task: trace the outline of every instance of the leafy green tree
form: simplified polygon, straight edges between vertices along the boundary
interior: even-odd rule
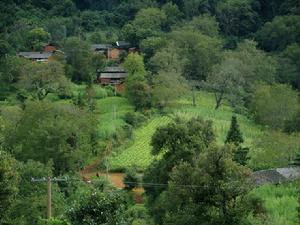
[[[46,210],[47,188],[47,182],[32,182],[31,179],[34,178],[47,178],[48,176],[52,176],[52,168],[51,163],[44,164],[30,160],[29,159],[26,163],[22,163],[18,168],[18,172],[22,180],[21,181],[18,187],[19,188],[19,192],[12,205],[9,209],[8,215],[9,219],[8,224],[15,225],[24,225],[29,224],[36,225],[40,225],[40,218],[46,218]],[[66,203],[63,195],[60,191],[56,183],[52,183],[52,206],[53,216],[61,216],[65,211]]]
[[[62,174],[68,171],[74,171],[80,167],[84,160],[92,154],[92,149],[91,136],[94,132],[93,125],[95,122],[92,115],[69,104],[52,103],[44,101],[25,102],[25,110],[16,118],[6,118],[11,125],[7,129],[4,140],[4,148],[9,151],[18,159],[22,161],[26,161],[30,159],[45,163],[52,159],[54,164],[54,171],[55,175]]]
[[[183,75],[189,80],[206,80],[207,76],[211,72],[213,65],[219,62],[221,57],[220,51],[221,49],[221,43],[220,39],[201,34],[201,33],[182,28],[183,29],[173,31],[170,35],[175,44],[180,50],[180,56],[186,59],[184,64]]]
[[[125,176],[123,180],[125,185],[125,189],[130,190],[135,189],[133,188],[138,187],[138,183],[140,183],[141,179],[140,175],[139,175],[136,167],[135,166],[128,168],[125,172]]]
[[[13,202],[14,202],[18,192],[18,188],[20,177],[18,171],[17,172],[18,163],[11,155],[3,151],[0,145],[0,200],[0,224],[5,223],[6,215]]]
[[[183,70],[185,63],[185,58],[181,57],[181,53],[179,48],[177,47],[175,43],[171,43],[164,48],[162,48],[156,52],[154,56],[149,60],[149,67],[153,73],[157,73],[160,71],[172,72],[180,74],[183,74]]]
[[[17,85],[19,89],[24,89],[29,92],[31,92],[34,97],[38,99],[43,99],[50,93],[55,93],[62,96],[70,94],[70,87],[71,83],[65,76],[64,66],[60,63],[55,61],[51,61],[47,63],[29,63],[25,65],[21,74],[20,80],[19,80]]]
[[[245,103],[248,104],[249,100],[249,96],[253,93],[257,83],[263,83],[272,84],[275,80],[277,69],[277,65],[276,60],[269,56],[267,56],[263,51],[256,49],[256,43],[252,41],[247,40],[242,43],[240,43],[235,51],[228,51],[224,53],[222,62],[214,66],[212,73],[209,74],[206,85],[211,90],[215,93],[216,105],[216,109],[218,109],[222,103],[223,99],[227,99],[236,110]]]
[[[265,23],[263,27],[257,32],[256,38],[261,47],[268,51],[281,51],[291,44],[296,43],[300,41],[300,15],[288,15],[286,16],[277,16],[270,22]]]
[[[193,118],[187,121],[177,118],[172,122],[164,126],[158,128],[152,137],[151,143],[152,147],[152,153],[154,156],[162,154],[161,159],[154,161],[146,171],[145,171],[143,179],[145,183],[160,183],[164,184],[168,182],[170,174],[173,168],[181,162],[195,162],[198,158],[200,152],[214,141],[215,137],[212,129],[212,125],[211,121],[205,121],[200,118]],[[156,187],[150,187],[144,186],[146,193],[150,198],[148,203],[153,206],[153,214],[157,213],[160,214],[159,209],[155,211],[155,205],[156,199],[162,191],[166,189],[166,186]]]
[[[236,116],[232,116],[230,129],[229,130],[226,138],[225,143],[231,143],[235,145],[234,155],[233,160],[238,163],[242,165],[246,165],[246,164],[249,159],[248,154],[249,150],[250,149],[246,147],[242,147],[241,145],[244,141],[243,137],[242,136]]]
[[[31,30],[30,30],[27,35],[27,39],[28,45],[29,48],[34,50],[37,51],[42,49],[42,45],[50,40],[50,34],[47,32],[42,28],[35,28]]]
[[[291,119],[286,121],[285,120],[284,131],[288,133],[292,133],[299,132],[300,130],[300,111],[296,112],[298,113]]]
[[[214,92],[216,104],[215,108],[216,110],[221,106],[224,99],[229,100],[232,105],[236,105],[240,104],[243,96],[245,80],[242,75],[240,70],[242,62],[239,60],[231,58],[226,58],[222,62],[214,67],[212,73],[208,75],[206,85],[208,89]]]
[[[165,29],[168,30],[175,24],[183,17],[183,14],[179,9],[177,5],[170,2],[168,2],[162,6],[162,10],[165,14],[166,16]]]
[[[166,45],[167,41],[165,37],[149,37],[141,41],[140,46],[141,49],[144,54],[145,60],[147,63],[149,60],[157,51],[158,50],[162,48]]]
[[[90,194],[81,196],[81,200],[77,204],[75,203],[68,213],[72,225],[77,225],[102,224],[113,225],[118,224],[122,224],[127,225],[131,224],[126,217],[125,213],[127,206],[127,202],[124,194],[119,191],[113,190],[109,192],[92,191]]]
[[[128,74],[128,76],[125,81],[125,95],[128,99],[135,107],[136,110],[140,110],[142,109],[149,108],[150,106],[150,88],[147,83],[145,78],[146,72],[143,60],[143,57],[137,54],[129,54],[125,61],[123,65],[125,69]]]
[[[168,106],[172,105],[178,98],[183,96],[187,93],[188,87],[186,80],[180,75],[176,73],[161,71],[156,75],[155,75],[152,82],[153,82],[152,87],[152,101],[155,106],[161,109]],[[176,90],[176,92],[173,91]]]
[[[45,29],[51,36],[51,43],[58,44],[56,45],[62,44],[63,40],[67,37],[67,29],[68,19],[63,18],[59,17],[55,17],[46,21],[45,25]]]
[[[68,71],[72,81],[79,82],[85,81],[86,82],[91,82],[95,76],[96,76],[92,70],[91,65],[92,52],[90,51],[90,47],[87,42],[75,37],[71,37],[66,40],[64,44],[64,50],[66,57],[66,61],[68,65]]]
[[[205,35],[207,35],[211,37],[215,37],[219,35],[219,29],[220,31],[219,24],[216,20],[216,18],[206,14],[205,14],[197,17],[195,17],[186,25],[184,25],[192,28],[190,29],[195,29]]]
[[[287,46],[287,47],[283,52],[279,54],[278,59],[280,66],[278,71],[279,77],[279,81],[285,83],[287,83],[300,90],[300,75],[299,77],[300,71],[300,45],[298,44],[292,44]]]
[[[244,142],[241,131],[240,130],[239,125],[237,121],[237,117],[236,116],[232,116],[230,128],[227,134],[227,136],[225,142],[226,143],[232,143],[236,145],[237,146],[243,143]]]
[[[233,150],[230,146],[218,147],[212,145],[201,152],[198,160],[194,166],[188,163],[181,163],[175,167],[171,174],[168,189],[164,192],[160,201],[161,206],[164,210],[163,220],[164,224],[219,224],[245,224],[249,223],[248,216],[254,214],[258,211],[256,207],[262,200],[248,196],[253,187],[249,178],[250,172],[248,169],[239,165],[233,161]]]
[[[297,91],[293,90],[290,86],[283,84],[276,84],[272,85],[258,85],[252,97],[250,108],[253,113],[256,120],[260,123],[275,129],[283,129],[286,121],[291,120],[295,116],[298,111],[299,107],[299,97]]]
[[[273,131],[267,133],[263,135],[255,141],[253,149],[249,153],[250,159],[248,165],[255,170],[259,170],[273,168],[277,168],[288,167],[290,163],[295,157],[298,151],[300,143],[300,135],[295,133],[291,135],[277,131]]]
[[[165,23],[167,18],[164,12],[157,8],[145,8],[147,9],[142,9],[136,14],[135,19],[131,22],[125,25],[122,29],[122,36],[127,40],[131,42],[132,44],[137,45],[141,42],[140,41],[148,37],[161,35],[160,34]]]
[[[218,21],[220,24],[221,29],[226,35],[231,36],[246,36],[254,32],[258,29],[260,22],[259,17],[252,7],[252,0],[227,0],[225,1],[219,1],[216,11]]]

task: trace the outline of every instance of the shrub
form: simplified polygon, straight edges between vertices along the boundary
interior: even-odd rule
[[[147,120],[146,115],[145,117],[142,113],[138,112],[129,112],[125,114],[125,119],[124,117],[125,122],[133,126],[134,127],[138,127],[144,122]]]

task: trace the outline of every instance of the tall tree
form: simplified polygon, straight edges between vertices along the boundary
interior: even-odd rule
[[[244,142],[241,131],[240,130],[239,125],[237,121],[237,117],[234,115],[233,114],[231,121],[230,129],[229,130],[226,138],[225,143],[232,143],[236,145],[237,146],[243,143]]]
[[[10,155],[6,152],[3,151],[0,146],[0,201],[0,222],[1,224],[5,224],[6,214],[9,210],[13,202],[14,202],[18,192],[18,185],[20,177],[18,172],[17,170],[18,166],[18,162]]]
[[[67,70],[67,72],[71,79],[76,82],[83,82],[81,81],[89,82],[93,81],[95,76],[96,76],[90,65],[92,56],[92,52],[90,51],[90,47],[87,42],[75,37],[71,37],[66,40],[64,44],[64,50],[66,57],[66,61],[68,65]]]
[[[125,69],[128,74],[128,76],[125,81],[125,94],[129,101],[134,105],[136,110],[140,110],[151,107],[150,106],[150,88],[147,83],[145,78],[146,72],[143,60],[143,57],[138,54],[129,54],[125,61],[123,65]]]

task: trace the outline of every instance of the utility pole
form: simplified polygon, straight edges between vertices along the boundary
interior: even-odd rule
[[[31,182],[47,182],[47,219],[50,219],[52,216],[52,182],[66,182],[67,180],[67,178],[62,179],[56,178],[46,177],[48,178],[42,177],[44,178],[34,179],[36,178],[31,178]]]

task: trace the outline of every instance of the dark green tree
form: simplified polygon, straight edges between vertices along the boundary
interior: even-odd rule
[[[18,167],[18,163],[11,155],[6,152],[2,151],[0,146],[0,224],[4,223],[6,214],[15,200],[16,197],[18,192],[18,186],[20,177],[18,171],[17,172]]]
[[[233,114],[231,121],[230,129],[229,130],[226,138],[225,143],[232,143],[236,145],[237,146],[243,143],[244,142],[241,131],[240,130],[239,125],[237,119],[238,118],[234,115]]]
[[[77,204],[75,203],[68,213],[68,217],[73,225],[80,225],[101,224],[114,225],[118,224],[127,225],[131,224],[128,220],[125,215],[125,211],[128,205],[125,195],[121,191],[111,190],[113,191],[107,192],[94,191],[90,193],[82,195],[80,200]]]

